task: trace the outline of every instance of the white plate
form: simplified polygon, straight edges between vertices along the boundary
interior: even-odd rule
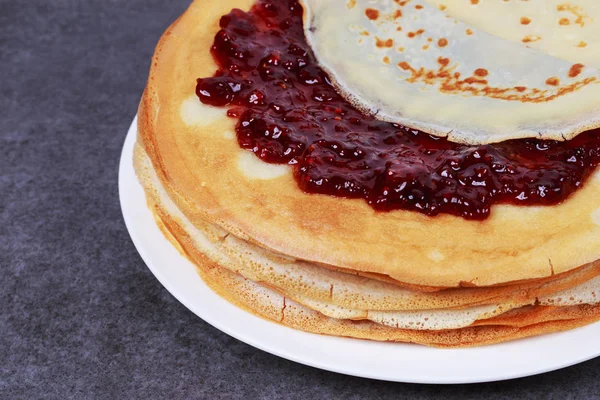
[[[502,380],[532,375],[554,370],[585,361],[600,355],[600,323],[569,331],[479,348],[443,350],[408,344],[374,342],[363,340],[323,336],[295,330],[256,317],[241,310],[222,299],[207,287],[196,272],[195,267],[185,258],[163,237],[146,205],[144,192],[137,180],[132,165],[133,147],[136,135],[136,118],[128,133],[122,153],[119,175],[119,188],[121,205],[125,221],[133,242],[145,262],[156,277],[172,295],[198,316],[218,329],[252,346],[290,360],[322,369],[350,375],[383,380],[418,383],[470,383]]]

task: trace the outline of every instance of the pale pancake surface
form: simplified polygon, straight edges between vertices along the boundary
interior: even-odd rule
[[[397,123],[457,142],[471,144],[486,144],[521,138],[567,140],[582,132],[600,126],[600,73],[598,69],[558,58],[520,43],[490,34],[474,26],[450,17],[436,6],[421,0],[399,1],[375,0],[357,0],[350,2],[335,0],[302,0],[305,7],[305,34],[321,66],[326,70],[344,97],[361,109],[379,119]],[[600,36],[600,23],[592,26],[596,35]]]

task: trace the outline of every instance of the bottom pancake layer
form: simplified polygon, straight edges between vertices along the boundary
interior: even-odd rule
[[[200,276],[213,291],[231,303],[248,312],[266,319],[292,328],[314,333],[371,340],[413,343],[436,347],[471,347],[497,343],[549,333],[573,329],[600,320],[600,304],[565,307],[543,306],[531,306],[522,308],[493,319],[481,321],[480,325],[461,329],[432,331],[420,330],[398,329],[368,321],[358,321],[330,318],[281,295],[276,291],[260,285],[215,264],[203,255],[189,248],[193,253],[188,253],[174,237],[170,230],[181,228],[157,218],[157,222],[168,239],[196,264]]]
[[[556,306],[524,303],[510,304],[498,312],[484,313],[466,324],[453,326],[451,321],[442,321],[454,329],[445,329],[438,327],[434,329],[403,324],[395,320],[376,323],[361,316],[346,316],[334,315],[316,306],[307,299],[284,293],[278,288],[245,278],[229,266],[225,268],[215,261],[214,254],[210,255],[198,248],[198,232],[190,232],[182,222],[172,216],[148,181],[141,179],[146,191],[149,206],[155,216],[157,223],[167,238],[196,265],[203,280],[219,295],[248,312],[293,328],[315,333],[383,341],[409,342],[439,347],[469,347],[506,341],[551,332],[566,330],[591,323],[600,319],[600,304],[587,304]]]

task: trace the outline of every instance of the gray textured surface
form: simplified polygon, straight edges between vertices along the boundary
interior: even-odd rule
[[[188,311],[163,288],[144,265],[130,241],[120,213],[117,189],[117,168],[121,146],[143,88],[153,46],[166,26],[184,9],[188,1],[140,0],[0,0],[0,274],[0,368],[0,399],[67,398],[95,398],[118,399],[151,398],[187,399],[192,398],[344,398],[348,399],[397,397],[462,399],[467,396],[487,400],[499,398],[600,398],[600,359],[550,374],[502,383],[443,387],[385,383],[343,376],[298,365],[251,348],[214,329]]]

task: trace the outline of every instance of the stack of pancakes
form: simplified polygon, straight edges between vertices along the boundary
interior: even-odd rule
[[[473,346],[494,343],[582,326],[600,320],[600,170],[596,170],[576,192],[558,205],[539,206],[494,205],[489,217],[479,221],[446,214],[431,216],[409,210],[376,211],[363,200],[305,193],[298,186],[291,166],[264,163],[250,151],[242,149],[236,139],[236,119],[227,115],[227,107],[213,107],[201,103],[195,93],[195,78],[211,76],[217,68],[210,51],[220,18],[234,8],[249,10],[254,0],[219,1],[198,0],[169,28],[158,44],[148,83],[139,109],[138,134],[134,157],[135,168],[157,222],[168,239],[197,266],[201,277],[213,290],[232,303],[256,315],[298,329],[323,334],[386,341],[410,342],[441,347]],[[424,126],[420,116],[406,111],[420,129]],[[472,137],[474,130],[465,129],[464,141]],[[343,90],[351,91],[353,84],[347,80]]]

